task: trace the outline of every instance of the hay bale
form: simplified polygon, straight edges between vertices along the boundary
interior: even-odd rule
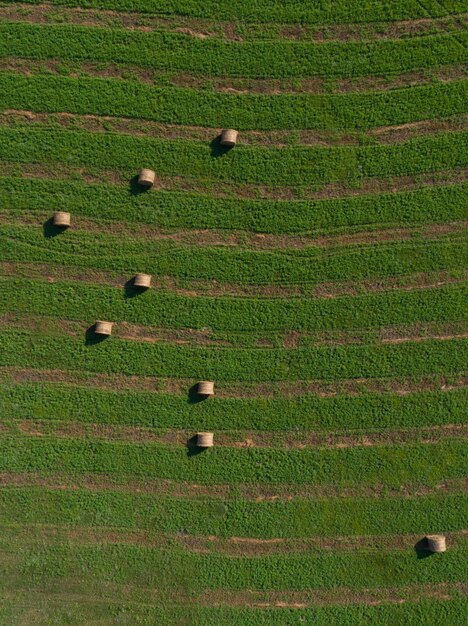
[[[149,169],[143,169],[140,170],[138,178],[138,184],[145,187],[152,187],[155,181],[155,172]]]
[[[69,212],[58,211],[53,214],[53,217],[52,222],[54,226],[59,227],[69,227],[71,223],[71,216]]]
[[[428,535],[426,537],[427,545],[427,549],[432,552],[437,553],[441,553],[446,551],[446,540],[444,535]]]
[[[209,432],[201,432],[197,433],[197,446],[200,447],[204,448],[213,447],[213,437],[214,437],[213,433]]]
[[[98,321],[95,322],[95,328],[94,330],[95,334],[104,335],[110,336],[112,332],[112,328],[113,324],[112,322],[98,320]]]
[[[198,384],[198,394],[204,396],[214,396],[214,382],[210,381],[200,381]]]
[[[134,286],[140,288],[146,288],[144,289],[150,288],[152,276],[147,274],[141,273],[139,273],[135,275],[134,282]]]
[[[231,129],[225,129],[221,131],[220,146],[231,147],[235,146],[237,141],[238,131]]]

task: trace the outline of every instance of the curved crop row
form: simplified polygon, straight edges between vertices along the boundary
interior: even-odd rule
[[[0,313],[13,312],[54,317],[79,321],[103,318],[119,322],[130,322],[172,329],[209,329],[213,331],[268,333],[272,331],[298,331],[359,330],[433,322],[455,322],[468,321],[468,312],[466,308],[467,287],[463,285],[451,285],[436,289],[422,289],[411,292],[395,291],[317,300],[306,298],[283,299],[219,297],[191,297],[154,290],[139,294],[122,289],[67,282],[50,282],[12,278],[0,278]]]
[[[365,130],[380,126],[401,124],[461,114],[467,111],[468,86],[466,81],[457,81],[392,90],[384,93],[378,92],[339,94],[278,94],[274,95],[225,93],[170,87],[157,87],[136,81],[83,77],[78,78],[58,76],[27,76],[3,71],[0,75],[0,105],[5,108],[31,110],[38,112],[63,112],[137,118],[164,123],[213,127],[232,126],[240,130],[297,129],[342,130]]]
[[[2,23],[0,27],[0,57],[13,56],[35,59],[59,58],[69,60],[133,64],[154,69],[170,69],[174,71],[190,72],[213,76],[272,77],[301,77],[312,76],[345,77],[397,73],[463,63],[466,57],[463,42],[467,42],[468,34],[461,31],[455,40],[452,34],[441,34],[408,39],[359,42],[339,42],[311,43],[284,41],[231,42],[213,39],[195,39],[179,33],[145,32],[109,28],[105,29],[73,25],[39,25],[20,23]]]
[[[0,160],[30,163],[45,162],[92,168],[111,168],[123,170],[130,180],[143,165],[150,162],[161,175],[188,175],[189,179],[203,179],[244,184],[262,183],[318,187],[325,184],[346,182],[356,184],[364,177],[392,176],[418,174],[468,166],[467,132],[442,133],[410,140],[399,144],[355,147],[306,147],[268,148],[241,146],[230,152],[219,155],[207,144],[195,141],[151,139],[111,133],[107,134],[81,131],[0,127]]]
[[[105,220],[152,224],[165,229],[186,228],[243,230],[253,232],[278,233],[308,233],[350,226],[364,226],[385,224],[412,225],[461,221],[466,218],[466,199],[468,184],[456,184],[445,186],[425,187],[411,191],[386,193],[341,198],[312,200],[262,200],[220,197],[177,191],[161,191],[134,195],[128,187],[108,184],[89,184],[73,180],[9,178],[2,177],[0,181],[0,209],[28,211],[45,210],[65,210],[81,216]]]
[[[249,23],[258,22],[262,23],[275,22],[312,24],[357,23],[384,21],[407,20],[425,18],[429,15],[435,17],[466,12],[466,3],[462,0],[424,0],[424,3],[417,0],[394,0],[390,3],[383,3],[378,0],[367,0],[361,3],[354,0],[323,0],[319,3],[305,3],[294,0],[256,0],[254,4],[248,0],[237,0],[221,4],[216,0],[143,0],[51,0],[51,4],[59,6],[70,6],[123,11],[131,11],[164,15],[168,14],[185,16],[211,18],[219,20],[240,20]],[[43,0],[22,0],[30,4],[40,4]]]

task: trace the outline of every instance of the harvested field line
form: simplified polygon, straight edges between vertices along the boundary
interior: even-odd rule
[[[253,7],[249,1],[241,0],[233,4],[220,6],[216,0],[207,0],[201,5],[193,1],[177,0],[147,0],[143,3],[136,0],[52,0],[46,4],[58,7],[80,7],[92,9],[123,11],[137,11],[144,15],[164,15],[183,16],[210,19],[236,21],[240,19],[248,24],[263,23],[311,24],[330,25],[345,23],[367,24],[373,22],[391,22],[402,20],[427,19],[427,9],[416,0],[394,0],[389,6],[376,3],[362,5],[344,0],[327,0],[318,5],[305,5],[277,0],[262,0]],[[466,4],[460,0],[445,0],[444,4],[432,3],[431,9],[432,17],[463,14],[466,10]],[[44,5],[43,0],[23,0],[23,4]]]
[[[212,37],[236,41],[272,39],[327,41],[333,40],[344,41],[380,38],[390,39],[419,36],[462,29],[466,18],[466,14],[459,14],[456,20],[451,17],[433,18],[362,24],[330,24],[323,30],[320,25],[311,26],[279,24],[237,24],[230,22],[220,22],[207,19],[181,16],[171,16],[161,17],[151,14],[82,8],[57,7],[49,3],[42,3],[36,7],[20,2],[13,5],[0,7],[0,20],[44,24],[63,23],[108,28],[110,24],[124,28],[145,32],[156,30],[179,32],[188,36],[203,39]]]
[[[330,42],[314,43],[283,41],[238,42],[191,38],[179,33],[124,31],[118,28],[97,28],[75,25],[39,25],[14,22],[0,24],[0,56],[17,56],[34,59],[58,58],[75,61],[97,61],[130,64],[157,69],[170,67],[173,71],[190,72],[211,76],[228,76],[286,78],[317,76],[332,77],[349,77],[395,73],[463,63],[467,60],[463,43],[467,41],[467,33],[461,30],[455,39],[446,33],[406,39],[359,42]]]
[[[19,472],[32,471],[39,472],[56,471],[58,467],[65,472],[88,473],[142,477],[148,476],[183,481],[193,480],[202,484],[225,482],[233,485],[245,483],[300,484],[345,487],[352,487],[364,483],[394,487],[414,481],[430,488],[443,480],[462,479],[466,473],[466,443],[456,438],[447,439],[438,443],[333,449],[305,449],[301,450],[218,448],[211,448],[208,455],[190,454],[190,450],[156,443],[152,444],[59,438],[50,437],[12,436],[1,434],[3,452],[0,464],[0,471]]]
[[[311,448],[326,449],[335,449],[414,444],[434,444],[449,439],[468,439],[468,424],[448,424],[446,425],[396,431],[372,432],[366,434],[351,432],[338,433],[334,432],[323,433],[306,431],[302,433],[288,431],[274,433],[263,431],[242,431],[224,430],[216,432],[216,446],[231,448],[250,449],[254,448],[271,449],[299,450]],[[118,441],[138,443],[159,443],[176,447],[186,447],[193,436],[193,430],[160,430],[131,426],[120,426],[98,423],[62,422],[59,418],[49,421],[38,419],[30,419],[12,420],[7,414],[0,422],[0,432],[4,435],[24,434],[31,437],[53,436],[59,438],[90,439],[100,439],[113,442]]]
[[[89,115],[111,117],[104,127],[108,130],[128,127],[130,122],[120,122],[116,118],[152,121],[153,123],[218,128],[228,123],[243,131],[242,140],[259,142],[264,137],[268,142],[268,131],[274,131],[288,143],[300,141],[299,129],[326,132],[325,139],[344,142],[353,140],[353,132],[394,125],[452,118],[466,114],[467,85],[462,79],[384,92],[332,94],[278,93],[271,95],[263,92],[256,94],[249,89],[247,93],[221,93],[177,87],[157,87],[134,81],[86,77],[44,76],[23,76],[15,72],[0,72],[0,106],[7,110],[30,110],[42,115],[32,119],[36,124],[47,120],[45,114],[62,114],[57,121],[70,123],[63,113],[84,115],[83,123],[92,128],[100,128],[96,119],[90,119]],[[214,139],[216,131],[176,128],[161,129],[158,133],[190,133],[202,139]],[[145,124],[141,121],[139,132],[144,132]],[[262,135],[256,135],[251,131],[264,131]],[[286,135],[285,129],[295,130]],[[301,133],[307,142],[307,133]]]

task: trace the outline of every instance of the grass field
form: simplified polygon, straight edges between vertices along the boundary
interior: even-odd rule
[[[467,489],[467,278],[468,84],[466,77],[468,7],[458,0],[325,0],[311,3],[286,0],[216,2],[212,0],[28,0],[0,5],[0,626],[155,626],[462,626],[466,625]],[[240,130],[237,147],[223,151],[215,139],[223,127]],[[448,552],[434,555],[425,550],[425,535],[445,534]],[[156,170],[156,185],[144,192],[135,180],[142,166]],[[213,431],[215,447],[202,451],[192,444],[197,431]],[[70,211],[72,227],[61,231],[50,224],[53,211]],[[197,380],[215,380],[215,397],[203,400],[195,393]],[[95,320],[114,321],[113,335],[101,340],[92,332]],[[151,273],[153,289],[138,292],[131,283],[136,272]]]

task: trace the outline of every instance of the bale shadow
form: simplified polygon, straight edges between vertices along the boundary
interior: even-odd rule
[[[206,450],[208,448],[203,448],[198,446],[197,443],[197,435],[194,435],[188,440],[186,444],[187,452],[187,456],[190,457],[198,455]]]
[[[108,335],[103,335],[95,333],[95,323],[86,330],[85,335],[85,345],[88,346],[95,345],[99,344],[108,339]]]
[[[417,559],[424,559],[429,557],[433,555],[434,553],[428,550],[428,543],[426,538],[424,538],[420,540],[414,545],[415,554],[416,552]]]
[[[194,404],[199,403],[205,401],[210,397],[208,396],[202,395],[198,393],[198,383],[197,383],[193,385],[192,385],[188,391],[188,403],[190,404]]]
[[[139,287],[134,284],[135,277],[130,278],[124,285],[124,297],[128,299],[143,294],[150,289],[147,287]]]
[[[129,182],[129,191],[131,195],[139,195],[148,192],[150,188],[151,187],[139,184],[138,179],[138,175],[135,175]]]
[[[217,158],[223,156],[232,150],[234,146],[224,146],[220,144],[221,138],[221,134],[214,139],[210,142],[211,155],[213,158]]]
[[[45,238],[52,238],[63,233],[68,230],[69,226],[58,226],[54,225],[52,216],[43,223],[43,234]]]

